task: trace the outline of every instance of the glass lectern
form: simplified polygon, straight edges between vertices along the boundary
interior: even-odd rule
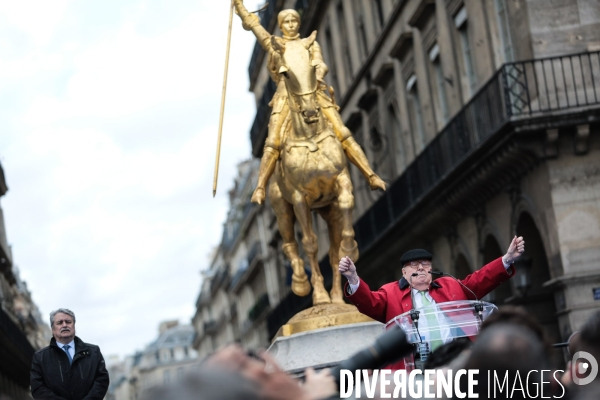
[[[435,305],[419,308],[409,311],[395,317],[386,324],[386,330],[395,325],[403,329],[407,336],[408,341],[415,345],[415,351],[404,358],[405,366],[407,373],[416,368],[423,370],[423,364],[434,349],[441,344],[446,343],[461,337],[472,337],[478,334],[481,324],[489,315],[497,309],[495,305],[487,302],[462,300],[435,304]]]

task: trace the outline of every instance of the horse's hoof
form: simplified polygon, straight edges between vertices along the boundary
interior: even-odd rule
[[[331,294],[331,303],[336,304],[346,304],[341,296],[342,295],[337,295]]]
[[[301,297],[306,296],[310,293],[311,286],[306,275],[302,278],[298,278],[296,275],[292,275],[292,281],[291,288],[294,294]]]
[[[380,189],[384,191],[386,190],[386,185],[384,181],[376,174],[374,174],[369,177],[369,185],[372,191],[373,190]]]

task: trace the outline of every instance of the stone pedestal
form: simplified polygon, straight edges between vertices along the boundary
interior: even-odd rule
[[[318,369],[331,367],[346,359],[357,352],[372,344],[378,336],[384,333],[383,324],[373,321],[334,326],[297,333],[287,336],[278,336],[268,350],[284,370],[292,374],[302,374],[307,367]]]

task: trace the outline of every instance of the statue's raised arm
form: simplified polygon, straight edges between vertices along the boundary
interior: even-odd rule
[[[237,13],[240,17],[242,21],[242,25],[244,29],[248,31],[252,31],[263,48],[268,52],[271,48],[271,36],[266,29],[262,26],[260,22],[260,18],[255,14],[248,11],[243,4],[243,0],[234,0],[234,5]]]

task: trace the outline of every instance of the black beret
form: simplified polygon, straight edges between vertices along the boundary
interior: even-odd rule
[[[433,256],[432,254],[427,251],[423,249],[412,249],[414,250],[410,250],[403,254],[400,260],[401,265],[403,266],[407,263],[411,261],[420,260],[432,260]]]

